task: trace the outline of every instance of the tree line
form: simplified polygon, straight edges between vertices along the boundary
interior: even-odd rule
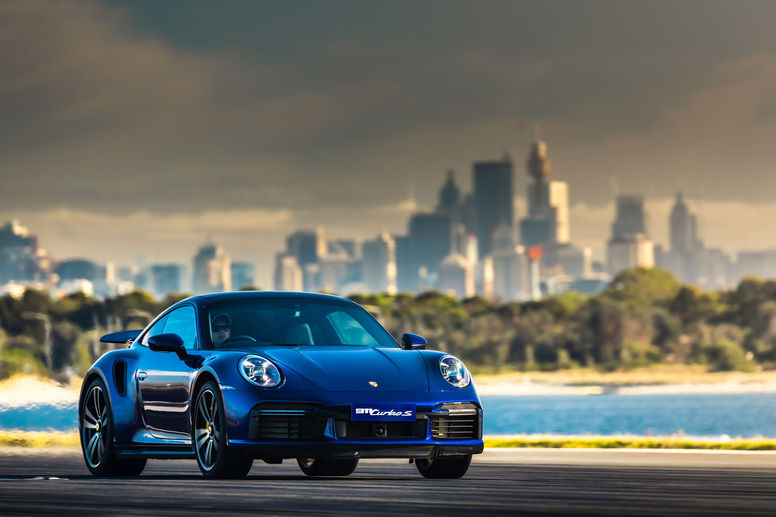
[[[604,291],[592,297],[570,292],[536,301],[507,303],[475,297],[462,300],[433,291],[420,294],[358,294],[350,297],[373,313],[396,338],[408,330],[425,336],[431,348],[447,351],[465,360],[471,367],[490,370],[552,370],[581,367],[611,370],[647,366],[659,363],[701,364],[711,371],[747,371],[776,368],[776,281],[746,278],[733,290],[710,292],[679,283],[669,272],[658,269],[631,269],[618,274]],[[42,291],[28,290],[19,298],[0,296],[0,379],[18,372],[64,377],[83,374],[92,362],[109,348],[98,340],[103,333],[144,327],[157,313],[188,295],[173,294],[160,301],[142,291],[100,300],[78,293],[55,299]]]

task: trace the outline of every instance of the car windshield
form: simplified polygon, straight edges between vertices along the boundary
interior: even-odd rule
[[[354,345],[380,347],[398,347],[397,343],[385,329],[361,307],[344,301],[296,298],[255,299],[223,302],[209,306],[207,312],[212,348],[247,348],[258,345],[295,345],[304,346],[327,345]]]

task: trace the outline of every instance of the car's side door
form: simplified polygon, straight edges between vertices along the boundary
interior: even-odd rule
[[[141,409],[145,423],[153,435],[166,438],[186,440],[190,439],[189,400],[189,390],[191,378],[195,371],[191,361],[187,361],[172,352],[157,352],[146,348],[138,363],[137,379],[140,393]],[[195,349],[197,345],[196,314],[194,307],[190,305],[185,305],[170,312],[152,327],[143,339],[142,344],[147,345],[148,338],[154,335],[172,333],[178,334],[182,339],[187,352]]]

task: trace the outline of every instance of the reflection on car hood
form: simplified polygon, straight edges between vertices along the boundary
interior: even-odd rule
[[[397,348],[377,348],[366,346],[319,346],[277,346],[263,347],[256,352],[278,363],[282,367],[291,369],[324,391],[428,391],[428,379],[422,356],[418,351],[407,351]],[[377,382],[377,388],[369,383]]]

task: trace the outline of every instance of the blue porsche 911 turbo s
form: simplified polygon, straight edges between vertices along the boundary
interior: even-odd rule
[[[143,330],[119,332],[103,336],[103,342],[129,344],[100,357],[85,376],[79,402],[79,432],[87,468],[96,476],[138,476],[149,458],[195,458],[204,477],[245,477],[255,458],[274,464],[293,457],[308,476],[346,476],[353,472],[360,458],[408,458],[428,478],[459,478],[467,471],[473,454],[482,453],[482,408],[466,367],[459,359],[442,352],[425,350],[426,340],[414,334],[403,334],[400,345],[364,308],[346,299],[320,294],[277,292],[240,292],[194,296],[169,307]]]

